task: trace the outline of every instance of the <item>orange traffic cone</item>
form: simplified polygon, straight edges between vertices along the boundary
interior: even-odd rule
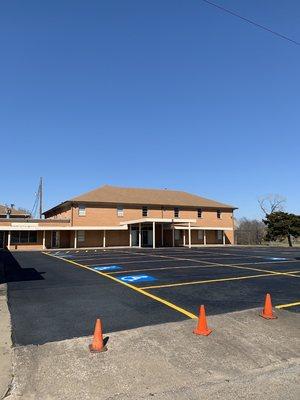
[[[265,303],[264,308],[261,314],[260,314],[263,318],[268,319],[275,319],[278,317],[273,313],[272,306],[271,297],[269,293],[267,293],[265,299]]]
[[[199,317],[197,327],[193,331],[194,334],[207,336],[213,331],[207,327],[206,316],[205,309],[204,305],[201,305],[199,313]]]
[[[92,344],[89,345],[89,348],[91,352],[102,352],[107,350],[106,346],[104,346],[102,330],[102,323],[100,319],[97,319],[96,322],[94,332],[93,340]]]

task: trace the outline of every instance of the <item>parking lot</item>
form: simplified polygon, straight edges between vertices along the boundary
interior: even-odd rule
[[[126,249],[101,249],[48,251],[44,254],[39,252],[16,252],[8,257],[6,278],[8,282],[8,296],[13,326],[13,337],[15,344],[37,344],[74,337],[78,337],[91,334],[95,318],[99,316],[103,319],[105,330],[110,332],[167,322],[178,321],[197,317],[199,305],[205,304],[208,316],[259,307],[263,306],[265,294],[271,293],[274,306],[296,313],[300,311],[300,249],[221,247],[202,248]]]
[[[188,316],[196,316],[199,304],[205,304],[210,313],[214,314],[261,306],[265,293],[270,292],[273,296],[275,305],[297,312],[300,308],[297,304],[300,300],[299,296],[300,280],[300,252],[296,250],[239,248],[222,248],[205,248],[186,249],[182,248],[150,250],[146,249],[126,250],[90,250],[62,252],[54,252],[53,256],[65,259],[73,263],[98,272],[110,279],[118,280],[122,284],[127,283],[133,289],[145,295],[154,295],[157,301],[168,302],[165,307],[171,307]]]

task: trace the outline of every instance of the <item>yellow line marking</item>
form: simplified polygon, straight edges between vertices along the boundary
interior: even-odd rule
[[[183,314],[192,319],[197,319],[198,317],[194,314],[168,301],[152,294],[147,292],[140,288],[134,286],[128,283],[121,281],[118,279],[114,277],[100,271],[98,271],[86,266],[78,263],[74,261],[43,252],[42,253],[44,254],[57,259],[70,263],[98,274],[111,280],[112,280],[117,283],[127,287],[133,290],[165,305]]]
[[[238,264],[227,264],[214,262],[204,261],[199,261],[194,259],[170,256],[159,255],[155,254],[152,254],[148,256],[163,258],[171,258],[176,259],[180,261],[184,261],[197,262],[204,264],[210,264],[216,266],[230,267],[231,268],[240,269],[251,270],[259,272],[267,273],[277,275],[277,272],[269,270],[262,270],[262,269],[243,266],[239,266]],[[300,278],[300,276],[294,275],[291,274],[293,273],[286,272],[282,272],[281,275]]]
[[[296,302],[294,303],[284,304],[275,306],[275,308],[279,309],[284,308],[292,307],[296,306],[300,306],[300,302]]]
[[[246,276],[236,277],[227,278],[223,278],[207,280],[195,281],[179,283],[174,283],[162,285],[157,285],[141,287],[141,288],[145,290],[152,289],[166,288],[171,287],[182,286],[191,285],[202,284],[215,283],[228,281],[232,281],[248,279],[254,278],[265,277],[270,277],[270,274],[266,273],[268,274],[262,274]],[[283,275],[283,274],[279,272],[275,274],[278,275]]]
[[[180,266],[174,267],[148,268],[138,269],[122,270],[110,272],[108,272],[106,273],[110,275],[115,274],[132,273],[136,272],[153,271],[169,270],[178,269],[187,269],[200,268],[198,269],[205,268],[212,268],[215,266],[211,265],[197,265],[195,266]],[[122,263],[119,264],[122,265]]]

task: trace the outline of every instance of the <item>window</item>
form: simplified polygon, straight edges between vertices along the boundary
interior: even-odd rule
[[[142,215],[143,217],[147,217],[148,215],[148,207],[144,206],[143,208],[142,206]]]
[[[124,208],[122,206],[118,206],[117,209],[117,216],[119,217],[123,217],[124,215]]]
[[[79,232],[78,230],[78,234],[77,239],[78,237],[78,242],[84,242],[85,240],[85,232],[84,230],[80,230]]]
[[[78,215],[81,216],[85,216],[86,214],[86,207],[83,205],[79,205],[78,208]]]
[[[198,218],[202,218],[202,209],[199,209],[197,210]]]
[[[175,230],[175,239],[176,241],[180,240],[180,231],[179,230]]]
[[[217,218],[220,219],[221,217],[221,210],[217,210]]]
[[[174,210],[174,218],[179,218],[179,208],[175,207]]]
[[[32,243],[37,243],[37,231],[29,231],[29,242]]]
[[[20,233],[19,231],[12,231],[11,234],[11,242],[12,244],[19,243],[19,239]]]
[[[218,230],[217,233],[217,240],[220,241],[222,240],[223,236],[223,231],[222,230]]]
[[[30,243],[37,243],[37,231],[14,231],[12,232],[11,233],[11,244],[18,244],[23,243],[21,244]]]
[[[204,238],[204,234],[203,230],[198,230],[198,240],[203,240]]]

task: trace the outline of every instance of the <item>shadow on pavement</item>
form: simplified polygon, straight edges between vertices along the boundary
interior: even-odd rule
[[[4,283],[13,282],[25,281],[40,280],[44,279],[40,273],[36,269],[32,268],[21,268],[20,264],[16,260],[10,252],[6,250],[0,250],[0,284]]]

